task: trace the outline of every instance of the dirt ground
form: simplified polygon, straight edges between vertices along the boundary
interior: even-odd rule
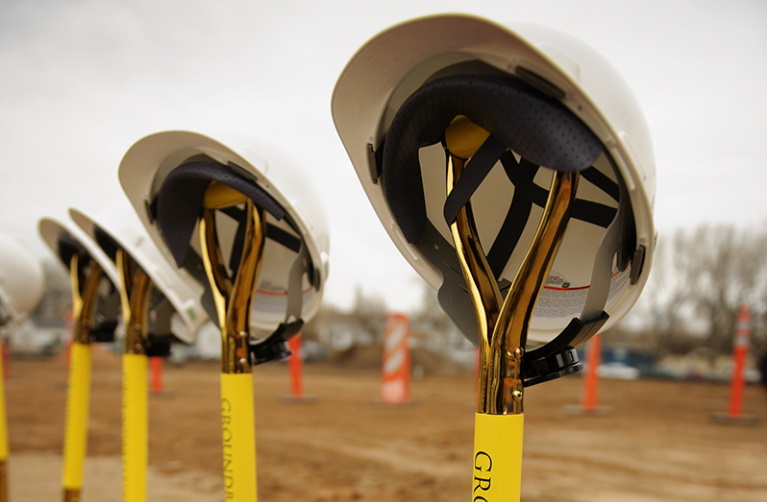
[[[600,401],[609,413],[589,416],[567,414],[564,407],[579,403],[584,379],[574,376],[532,387],[527,391],[522,490],[523,501],[580,502],[719,501],[760,502],[767,500],[767,392],[760,386],[749,386],[745,392],[744,415],[757,417],[757,425],[725,425],[711,420],[711,414],[728,409],[729,387],[699,382],[601,380]],[[459,502],[469,501],[473,428],[474,377],[470,372],[428,373],[412,383],[409,405],[382,405],[377,402],[381,384],[377,370],[314,364],[304,365],[304,402],[291,401],[289,373],[284,363],[272,363],[255,368],[259,500],[273,502],[388,501],[403,500]],[[164,369],[164,394],[150,398],[150,447],[149,498],[150,502],[222,500],[218,364],[197,362]],[[65,359],[12,360],[6,395],[11,454],[8,461],[11,501],[56,500],[59,496],[66,387]],[[99,348],[94,358],[89,448],[83,502],[121,501],[120,357]]]

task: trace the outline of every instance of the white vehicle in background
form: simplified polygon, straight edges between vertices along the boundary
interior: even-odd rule
[[[601,378],[629,380],[637,380],[640,376],[640,371],[639,369],[620,362],[610,362],[599,365],[597,369],[597,375]]]

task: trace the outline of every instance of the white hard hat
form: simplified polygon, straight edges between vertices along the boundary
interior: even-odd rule
[[[565,34],[536,26],[506,26],[466,15],[440,15],[412,20],[387,29],[367,42],[351,59],[337,81],[332,101],[334,123],[365,191],[392,240],[414,269],[437,291],[440,303],[468,339],[478,344],[475,316],[456,255],[448,224],[470,198],[482,247],[502,292],[507,289],[527,251],[539,221],[553,171],[580,171],[581,177],[571,219],[530,323],[527,340],[536,344],[550,342],[575,321],[579,334],[566,342],[574,347],[596,331],[606,329],[631,310],[648,277],[655,242],[652,213],[656,173],[646,122],[628,86],[602,56]],[[440,143],[451,120],[464,116],[490,134],[482,161],[472,158],[448,199],[446,195],[445,153]]]
[[[79,274],[84,275],[94,261],[102,269],[104,273],[98,293],[98,298],[94,324],[91,329],[91,333],[95,341],[113,341],[120,316],[120,299],[118,286],[119,282],[114,263],[108,258],[95,242],[88,237],[84,232],[70,221],[47,218],[43,218],[39,220],[38,229],[43,240],[53,253],[70,273],[71,257],[78,252],[84,259],[79,262]]]
[[[22,318],[33,310],[43,295],[44,279],[42,265],[24,242],[15,236],[0,231],[0,328],[16,319]]]
[[[189,344],[194,343],[196,333],[200,326],[209,319],[200,301],[204,291],[203,286],[185,271],[169,264],[151,240],[130,206],[125,201],[108,208],[91,217],[75,209],[70,209],[70,217],[95,242],[114,263],[118,247],[127,253],[150,278],[155,289],[159,294],[151,301],[150,308],[155,314],[155,325],[163,327],[162,332],[152,333],[156,336],[172,334],[181,341]]]
[[[214,181],[239,191],[266,211],[267,237],[250,317],[252,339],[275,336],[287,339],[318,312],[327,275],[329,239],[324,212],[313,189],[295,162],[282,151],[267,141],[230,135],[213,137],[190,131],[168,131],[150,135],[136,142],[124,156],[119,169],[119,179],[127,196],[148,232],[166,257],[175,265],[184,268],[203,284],[208,285],[201,259],[197,227],[206,188]],[[236,212],[218,219],[220,232],[228,233],[221,240],[228,258],[237,257],[241,247],[237,242],[239,220]],[[213,319],[218,318],[208,292],[202,303]]]

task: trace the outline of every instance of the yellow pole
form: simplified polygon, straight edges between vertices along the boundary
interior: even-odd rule
[[[470,201],[459,213],[450,227],[457,255],[474,307],[479,337],[480,353],[479,388],[475,420],[474,458],[472,476],[471,502],[487,502],[492,501],[515,502],[520,501],[523,434],[524,429],[523,384],[521,369],[527,332],[534,307],[564,234],[577,188],[578,174],[555,172],[546,206],[533,241],[512,283],[507,298],[503,300],[483,250],[476,227]],[[468,161],[490,134],[464,117],[457,117],[445,133],[445,146],[447,157],[447,190],[449,194]]]
[[[248,502],[257,500],[256,462],[255,447],[255,419],[253,394],[254,388],[251,373],[221,373],[221,396],[223,464],[225,500]]]
[[[125,353],[122,358],[123,370],[123,436],[122,440],[123,454],[123,500],[127,502],[142,502],[146,500],[147,486],[146,472],[148,460],[148,383],[147,375],[148,367],[146,355]]]
[[[123,497],[126,502],[145,502],[147,497],[148,431],[148,359],[146,352],[148,313],[148,305],[152,283],[148,276],[128,255],[124,250],[118,249],[116,256],[116,266],[120,279],[120,291],[123,317],[125,328],[124,353],[122,357],[123,397],[123,422],[122,426],[123,440],[122,450],[123,460]]]
[[[68,387],[68,397],[65,432],[63,485],[65,492],[64,501],[79,501],[83,482],[84,464],[87,451],[87,438],[90,397],[92,347],[90,343],[84,343],[74,342],[71,347],[70,363]]]
[[[86,457],[91,375],[91,341],[90,332],[96,307],[97,291],[103,272],[98,263],[78,253],[74,253],[70,260],[70,282],[72,290],[73,316],[75,321],[73,329],[73,340],[71,351],[68,383],[62,478],[63,498],[64,502],[79,502],[81,498],[85,457]]]
[[[3,357],[0,357],[0,502],[8,502],[8,496],[7,462],[9,455],[9,451],[7,427],[6,402],[4,380],[4,366]]]
[[[505,502],[520,500],[521,488],[522,449],[524,422],[524,414],[496,415],[476,412],[475,417],[474,454],[473,461],[472,502],[500,501]]]
[[[212,185],[205,201],[199,229],[203,262],[212,291],[222,338],[221,402],[223,461],[225,500],[237,502],[255,502],[257,498],[255,423],[252,370],[249,358],[249,322],[250,308],[261,264],[265,237],[265,212],[236,191],[222,185]],[[246,230],[242,255],[237,274],[233,281],[227,275],[217,235],[215,209],[244,202],[247,215]]]

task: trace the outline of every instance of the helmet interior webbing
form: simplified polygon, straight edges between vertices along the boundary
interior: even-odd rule
[[[156,222],[171,253],[179,266],[183,263],[190,246],[191,239],[200,214],[205,193],[212,180],[237,190],[263,208],[279,221],[284,217],[285,211],[271,196],[256,184],[237,173],[232,169],[216,162],[207,162],[201,161],[188,163],[178,167],[169,173],[162,185],[153,203]]]
[[[513,183],[515,188],[512,200],[503,223],[487,254],[488,263],[496,278],[500,277],[513,251],[516,247],[528,222],[534,201],[525,190],[516,187],[524,185],[533,185],[533,180],[540,167],[531,163],[522,162],[514,169],[505,168],[510,162],[504,162],[503,164],[509,178],[514,177]],[[515,160],[509,151],[508,156]],[[502,155],[502,159],[507,156]]]
[[[518,163],[511,152],[505,152],[500,159],[508,178],[515,187],[515,192],[526,198],[539,207],[544,207],[548,196],[548,190],[534,183],[532,177],[527,176],[532,170],[533,174],[544,166],[537,165],[522,157]],[[575,199],[571,218],[589,223],[605,228],[613,221],[616,213],[616,208],[585,199]],[[599,181],[606,177],[595,168],[591,167],[581,171],[581,176],[588,181],[595,179]],[[620,198],[613,193],[618,189],[617,184],[608,179],[613,185],[606,190],[603,183],[595,185],[616,201],[620,202]],[[595,171],[600,177],[592,176]]]
[[[464,170],[447,197],[443,209],[443,215],[447,224],[452,224],[460,211],[467,203],[470,198],[484,180],[499,158],[507,148],[505,144],[491,134],[469,160]]]
[[[238,224],[233,243],[229,263],[229,268],[235,275],[238,268],[244,243],[245,233],[245,228],[244,223],[246,215],[244,210],[235,206],[229,207],[220,209],[220,211],[233,219]],[[267,222],[266,225],[266,238],[280,244],[284,247],[296,253],[300,253],[302,246],[302,239],[275,225]],[[283,219],[297,234],[298,232],[296,227],[287,214]]]
[[[154,355],[159,348],[162,356],[166,349],[166,342],[174,339],[170,326],[171,322],[171,317],[176,311],[175,307],[156,283],[152,280],[151,294],[148,308],[152,313],[148,326],[147,355]],[[117,253],[121,246],[114,238],[99,225],[94,224],[93,232],[94,238],[104,252],[114,263],[117,259]],[[124,249],[123,251],[137,267],[142,267],[128,251]]]
[[[618,212],[612,222],[607,228],[598,247],[592,270],[588,294],[579,319],[586,320],[591,320],[601,315],[609,297],[609,292],[613,268],[613,258],[617,253],[623,228],[622,214],[624,205],[618,205]]]
[[[502,154],[500,159],[509,180],[514,186],[514,195],[503,224],[488,253],[488,261],[497,278],[500,276],[524,229],[528,222],[532,205],[544,207],[548,196],[548,190],[534,183],[534,177],[541,167],[521,158],[518,163],[511,151],[507,151]],[[606,228],[614,221],[617,210],[613,207],[584,199],[576,199],[573,204],[571,218]],[[595,168],[591,167],[581,171],[581,177],[587,180],[619,202],[618,185]]]
[[[213,161],[198,161],[184,164],[171,171],[164,181],[151,205],[154,219],[179,267],[187,263],[188,256],[196,254],[190,244],[203,204],[206,191],[213,181],[236,190],[262,208],[277,220],[285,222],[298,236],[274,225],[266,224],[266,237],[296,253],[288,278],[288,294],[285,320],[270,337],[262,341],[260,345],[270,345],[271,339],[278,338],[286,340],[300,329],[302,305],[302,279],[305,272],[313,286],[317,287],[317,278],[307,249],[296,225],[282,206],[256,183],[239,174],[230,167]],[[237,272],[243,247],[245,211],[233,206],[219,210],[237,222],[228,268],[234,276]],[[207,292],[202,299],[203,306],[211,313],[213,300]]]
[[[606,228],[594,262],[589,290],[580,319],[588,321],[600,318],[608,299],[612,272],[613,257],[618,253],[625,238],[626,231],[631,232],[627,222],[628,210],[626,204],[620,205],[616,208],[584,199],[576,199],[571,217]],[[515,188],[513,197],[503,224],[488,253],[488,262],[495,277],[499,279],[507,262],[515,248],[529,219],[532,204],[544,207],[549,191],[534,183],[533,179],[540,167],[522,158],[518,162],[510,151],[506,150],[499,155],[505,171]],[[468,201],[497,160],[489,153],[499,151],[498,143],[491,135],[468,162],[463,174],[447,197],[444,211],[446,222],[450,226],[459,211]],[[595,168],[591,167],[580,172],[582,176],[617,202],[628,199],[624,186],[615,182]],[[623,271],[628,264],[618,261],[619,270]],[[462,184],[461,180],[469,180]]]
[[[302,300],[302,279],[305,271],[314,287],[316,287],[314,270],[311,264],[307,249],[302,239],[277,226],[267,223],[266,228],[266,237],[297,254],[290,268],[288,278],[288,297],[285,321],[287,323],[301,318]],[[243,247],[245,234],[245,211],[235,207],[230,207],[220,211],[236,221],[238,225],[231,251],[229,267],[233,275],[236,275]],[[295,232],[299,232],[287,213],[283,219]]]
[[[512,253],[528,221],[532,204],[544,208],[548,195],[548,190],[534,183],[533,179],[541,167],[523,158],[517,162],[513,154],[504,147],[501,143],[491,135],[469,161],[463,173],[447,197],[443,211],[445,221],[449,226],[454,221],[458,213],[467,203],[499,158],[510,181],[515,187],[512,201],[503,224],[488,254],[488,261],[496,277],[500,277],[502,270]],[[613,207],[584,199],[577,199],[574,203],[571,217],[606,228],[614,219],[617,210]],[[594,167],[590,167],[581,171],[582,176],[619,203],[618,185]]]
[[[90,329],[90,337],[97,342],[113,342],[120,312],[120,305],[118,292],[111,280],[107,280],[108,290],[106,294],[100,294],[98,300],[98,315]],[[93,257],[82,244],[68,232],[61,232],[56,243],[57,253],[64,264],[69,268],[73,254],[80,254],[77,273],[81,280],[85,280],[85,269],[96,260]]]
[[[463,115],[491,133],[504,145],[532,162],[560,171],[578,171],[590,167],[603,150],[602,145],[589,129],[561,103],[537,91],[521,81],[510,77],[478,74],[448,76],[426,84],[415,92],[405,101],[390,124],[383,147],[381,177],[384,193],[394,217],[408,242],[413,243],[418,240],[427,219],[418,153],[419,149],[439,142],[453,118]]]
[[[445,201],[443,214],[449,226],[499,160],[515,189],[506,217],[487,255],[489,265],[496,278],[500,277],[528,222],[533,204],[544,208],[549,191],[535,183],[534,178],[541,167],[563,171],[579,171],[584,179],[616,201],[620,209],[628,199],[620,184],[593,166],[600,155],[604,154],[620,179],[618,172],[601,143],[586,126],[561,103],[544,95],[513,78],[494,75],[455,75],[430,82],[411,95],[393,118],[377,157],[380,161],[380,182],[393,216],[407,241],[416,246],[442,272],[443,282],[438,294],[441,305],[465,333],[476,335],[471,305],[451,246],[427,218],[419,149],[441,142],[447,128],[456,117],[463,116],[490,132],[489,136],[469,159],[465,169]],[[609,296],[613,259],[618,254],[630,255],[631,227],[630,207],[619,212],[615,207],[584,199],[576,199],[570,217],[606,228],[592,271],[592,282],[577,330],[568,328],[566,337],[581,342],[593,334],[595,323],[603,324],[606,317],[603,310]],[[619,258],[619,268],[624,269],[627,262]]]
[[[62,262],[68,266],[74,254],[79,253],[86,259],[82,265],[85,266],[92,258],[92,257],[81,243],[67,232],[61,232],[56,243],[56,250],[58,255]]]

